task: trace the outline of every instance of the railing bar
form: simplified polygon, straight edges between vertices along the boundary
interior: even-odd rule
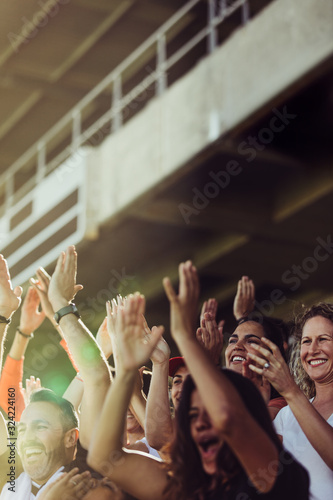
[[[58,132],[63,128],[63,126],[70,123],[74,110],[81,110],[88,104],[107,87],[111,84],[115,76],[120,73],[129,66],[153,44],[156,43],[157,38],[171,27],[198,3],[202,0],[192,0],[185,5],[180,9],[133,52],[82,99],[58,122],[34,144],[17,160],[9,168],[6,172],[0,176],[0,182],[2,182],[4,178],[14,173],[27,161],[36,153],[38,142],[42,141],[46,143]]]
[[[169,58],[166,62],[166,68],[167,70],[171,67],[177,62],[188,52],[197,44],[205,38],[209,33],[209,28],[203,28],[197,35],[190,40],[180,49]]]
[[[221,8],[221,13],[213,19],[213,25],[215,26],[221,24],[224,20],[235,12],[238,8],[243,7],[247,0],[238,0],[233,4],[227,7],[225,6],[222,10]]]

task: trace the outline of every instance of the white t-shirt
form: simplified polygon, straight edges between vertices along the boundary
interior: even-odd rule
[[[148,449],[148,453],[153,456],[160,459],[161,458],[157,450],[153,448],[149,445],[147,440],[146,437],[143,438],[137,441],[138,442],[136,443],[141,442],[146,445],[147,449]]]
[[[310,500],[329,500],[333,498],[333,472],[325,463],[310,443],[293,414],[288,405],[280,410],[275,419],[274,424],[276,432],[283,437],[283,446],[305,467],[309,474],[310,480]],[[327,421],[333,428],[333,414],[332,414]],[[328,443],[328,446],[333,446],[333,443]]]

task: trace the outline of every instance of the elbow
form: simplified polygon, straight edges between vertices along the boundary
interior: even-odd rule
[[[90,467],[105,477],[109,477],[110,478],[112,471],[112,465],[110,461],[108,461],[106,456],[95,450],[89,450],[87,456],[86,461],[89,467]]]
[[[145,436],[150,447],[156,449],[154,450],[160,451],[163,447],[163,446],[167,444],[167,441],[161,439],[161,436],[149,435],[149,433]]]

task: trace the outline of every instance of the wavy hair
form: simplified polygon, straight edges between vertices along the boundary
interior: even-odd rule
[[[315,385],[313,381],[306,372],[303,367],[300,356],[302,333],[306,322],[313,317],[320,316],[329,320],[333,323],[333,304],[321,302],[307,308],[297,316],[293,333],[294,337],[294,344],[291,351],[289,367],[297,384],[303,392],[309,399],[315,396],[316,392],[315,389]]]
[[[200,455],[191,435],[189,413],[191,402],[191,396],[196,387],[190,374],[184,382],[181,398],[176,414],[176,423],[174,437],[168,451],[170,457],[166,466],[170,478],[169,483],[165,491],[165,500],[174,500],[178,499],[197,500],[203,499],[211,487],[212,477],[205,472],[202,466]],[[251,381],[236,372],[226,369],[222,369],[223,373],[234,386],[241,397],[245,406],[251,415],[265,431],[280,451],[282,447],[273,427],[266,405],[260,393]],[[218,473],[215,477],[217,488],[221,488],[221,484],[227,490],[230,485],[245,473],[241,465],[229,445],[225,442],[217,455]]]

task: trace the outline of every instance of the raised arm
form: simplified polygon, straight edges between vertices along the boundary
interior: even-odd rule
[[[237,391],[231,383],[215,365],[194,336],[188,317],[188,311],[179,300],[180,293],[187,294],[189,298],[196,295],[195,290],[199,290],[197,271],[190,261],[179,266],[180,290],[178,296],[174,290],[169,279],[165,278],[163,282],[166,293],[170,302],[171,314],[171,333],[185,359],[188,368],[196,385],[205,407],[214,426],[236,455],[247,475],[260,492],[265,492],[271,489],[277,476],[269,473],[263,481],[268,470],[266,465],[278,459],[278,450],[276,446],[249,413]]]
[[[80,425],[80,441],[83,447],[88,448],[92,429],[95,425],[103,404],[110,382],[110,371],[104,356],[94,338],[81,320],[74,314],[70,313],[61,317],[60,322],[63,333],[84,383],[84,394],[82,399]],[[65,253],[61,254],[57,262],[56,268],[50,283],[48,296],[54,311],[58,311],[65,307],[69,306],[75,295],[83,286],[76,284],[77,256],[74,246],[70,246]]]
[[[170,442],[173,432],[173,425],[171,415],[169,399],[168,382],[169,364],[170,350],[168,345],[162,337],[151,355],[152,367],[152,376],[147,401],[145,427],[145,435],[150,446],[160,451],[164,446]]]
[[[252,364],[248,367],[255,372],[264,376],[285,399],[307,438],[313,447],[321,457],[328,467],[333,471],[333,428],[319,413],[314,406],[309,401],[297,385],[294,380],[285,361],[282,356],[278,347],[266,338],[262,338],[262,342],[268,347],[253,346],[258,352],[259,356],[248,352],[248,354],[251,359],[256,362],[256,366]]]
[[[127,452],[123,450],[123,432],[127,409],[131,398],[136,372],[140,366],[144,365],[159,340],[162,333],[162,328],[156,328],[150,337],[146,336],[143,327],[144,297],[138,294],[129,297],[117,313],[117,345],[118,357],[116,378],[109,390],[99,421],[95,424],[95,429],[88,455],[88,464],[102,474],[110,478],[123,489],[140,500],[162,500],[163,491],[167,482],[166,474],[159,462],[138,452]],[[149,478],[148,482],[143,478]]]
[[[3,256],[0,253],[0,367],[2,366],[3,352],[3,345],[9,323],[10,323],[13,313],[17,310],[21,302],[22,288],[18,286],[13,290],[7,263]]]

